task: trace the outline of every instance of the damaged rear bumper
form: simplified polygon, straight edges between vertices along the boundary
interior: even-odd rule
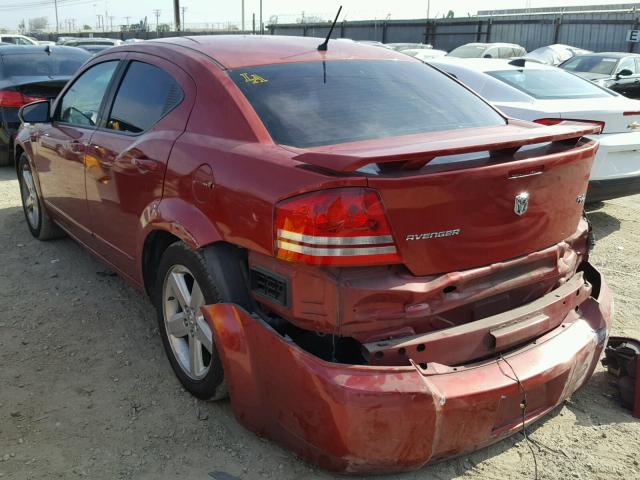
[[[255,432],[278,441],[303,458],[324,468],[345,473],[382,473],[416,469],[428,463],[476,450],[518,431],[522,424],[522,395],[512,373],[513,368],[527,393],[526,423],[535,421],[559,404],[589,379],[605,346],[611,319],[611,294],[595,269],[587,265],[584,278],[593,285],[593,294],[563,318],[554,329],[500,357],[463,365],[445,365],[435,362],[397,366],[332,364],[311,355],[255,317],[235,305],[219,304],[206,306],[203,310],[212,328],[228,382],[232,408],[239,422]]]

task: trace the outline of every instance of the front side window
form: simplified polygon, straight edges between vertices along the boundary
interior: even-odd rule
[[[134,61],[129,66],[116,95],[107,124],[108,129],[135,134],[148,130],[165,115],[179,104],[183,98],[182,90],[175,80],[166,72],[156,66],[141,62]]]
[[[635,63],[634,58],[630,57],[627,57],[622,60],[619,64],[616,70],[616,74],[624,70],[628,70],[632,72],[632,75],[636,73]]]
[[[516,69],[490,72],[485,73],[537,99],[570,99],[591,98],[610,97],[612,94],[590,82],[579,77],[560,70]]]
[[[311,146],[324,145],[429,132],[488,126],[505,125],[505,119],[482,100],[444,74],[421,62],[388,60],[344,60],[323,62],[300,62],[241,68],[230,71],[231,77],[249,101],[276,143],[304,148]]]
[[[61,99],[58,118],[60,122],[81,126],[96,126],[101,104],[109,83],[118,64],[118,61],[110,61],[98,64],[85,71],[74,83]]]

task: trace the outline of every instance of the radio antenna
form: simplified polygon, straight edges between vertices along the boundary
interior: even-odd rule
[[[318,52],[319,51],[327,51],[328,47],[328,43],[335,26],[337,22],[339,16],[342,9],[342,6],[340,6],[326,38],[324,42],[317,47]]]

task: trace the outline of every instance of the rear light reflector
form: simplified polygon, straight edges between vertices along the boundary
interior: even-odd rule
[[[557,118],[541,118],[543,119],[534,120],[534,122],[539,124],[548,126],[553,125],[557,125],[563,122],[574,122],[591,124],[600,126],[600,135],[604,130],[605,126],[605,122],[592,120],[573,119]]]
[[[276,233],[275,248],[277,258],[317,265],[346,266],[399,263],[400,260],[381,200],[377,192],[367,188],[352,187],[320,191],[306,194],[283,201],[276,205],[275,214],[275,229]]]
[[[627,112],[624,112],[623,115],[626,116],[640,116],[640,111],[631,111]]]
[[[21,93],[21,92],[13,90],[0,90],[0,107],[18,108],[26,104],[36,101],[41,100],[45,99],[40,97],[26,96]]]

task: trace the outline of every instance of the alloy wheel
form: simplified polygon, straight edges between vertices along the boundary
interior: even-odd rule
[[[163,314],[167,336],[174,356],[181,368],[188,377],[194,380],[200,380],[206,376],[211,366],[213,345],[212,332],[199,308],[206,303],[200,286],[189,269],[182,265],[173,265],[166,274],[163,285],[162,296]]]
[[[31,227],[35,230],[38,228],[40,220],[40,205],[32,174],[29,165],[25,162],[22,167],[21,175],[22,183],[21,193],[23,206],[27,219]]]

